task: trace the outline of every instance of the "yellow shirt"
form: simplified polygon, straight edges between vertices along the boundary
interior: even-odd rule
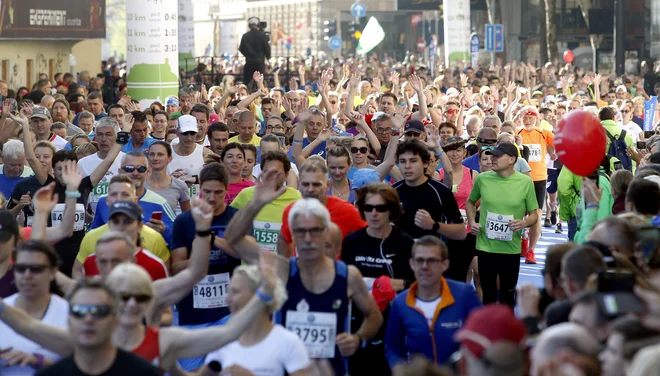
[[[143,226],[140,235],[140,243],[141,247],[147,249],[155,255],[165,262],[170,259],[170,253],[164,240],[164,239],[160,233],[147,226]],[[77,259],[80,263],[84,263],[87,257],[95,252],[95,246],[99,238],[104,234],[109,231],[109,226],[106,224],[88,232],[84,237],[81,243]]]
[[[242,144],[250,144],[256,147],[260,146],[261,137],[257,136],[256,132],[250,141],[246,143],[239,140],[239,136],[238,135],[231,138],[227,141],[230,143],[234,142]]]

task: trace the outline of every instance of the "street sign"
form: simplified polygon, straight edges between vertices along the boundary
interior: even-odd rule
[[[485,35],[486,39],[485,48],[487,52],[503,52],[504,48],[504,41],[503,24],[485,24]]]
[[[479,38],[477,34],[473,33],[471,37],[470,44],[471,62],[471,66],[475,69],[478,65],[478,59],[480,44]]]
[[[286,49],[289,50],[291,49],[292,45],[290,42],[287,42],[285,45]]]
[[[331,50],[336,51],[341,49],[342,45],[342,39],[338,36],[334,35],[336,36],[332,36],[328,41],[328,45]]]
[[[426,44],[423,38],[419,38],[417,42],[417,48],[419,52],[423,52],[426,47]]]
[[[363,17],[366,15],[367,9],[365,5],[361,2],[359,1],[354,2],[351,7],[351,12],[354,17]]]

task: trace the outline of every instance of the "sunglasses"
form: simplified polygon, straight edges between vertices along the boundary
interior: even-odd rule
[[[481,149],[482,151],[489,150],[493,150],[494,148],[494,146],[482,146]]]
[[[414,132],[406,132],[405,131],[404,136],[409,137],[417,137],[421,134],[420,133]]]
[[[359,153],[364,154],[368,153],[368,148],[366,147],[361,147],[359,148],[355,147],[351,147],[351,153],[355,154],[356,153],[361,152]]]
[[[445,114],[455,114],[459,112],[459,110],[457,109],[453,109],[445,111]]]
[[[120,299],[124,302],[128,302],[132,297],[138,303],[145,303],[149,302],[152,298],[152,295],[140,294],[120,293],[119,295]]]
[[[384,213],[388,211],[390,207],[386,204],[373,205],[365,204],[363,207],[363,211],[369,213],[367,212],[372,212],[375,208],[375,210],[380,213]]]
[[[628,110],[622,110],[619,112],[624,113],[629,113],[632,111]]]
[[[140,173],[144,173],[147,171],[147,167],[145,166],[138,166],[128,165],[123,167],[122,166],[122,170],[127,173],[131,173],[135,171],[136,170]]]
[[[181,135],[186,136],[193,136],[197,134],[197,132],[193,131],[190,131],[186,132],[182,132]]]
[[[483,139],[479,137],[477,138],[477,142],[483,144],[488,145],[492,145],[496,144],[497,140],[491,140]]]
[[[105,318],[111,314],[113,309],[108,305],[101,305],[79,304],[75,304],[70,306],[70,315],[78,319],[83,319],[89,314],[96,319],[101,319]]]
[[[18,264],[14,264],[14,269],[17,273],[22,274],[29,270],[31,274],[40,274],[44,272],[44,271],[48,269],[48,265],[36,265]]]

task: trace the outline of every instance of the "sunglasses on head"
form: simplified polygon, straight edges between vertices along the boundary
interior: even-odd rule
[[[149,302],[152,298],[152,296],[145,294],[138,294],[124,293],[120,293],[119,295],[120,299],[124,302],[128,302],[132,297],[138,303],[145,303]]]
[[[496,140],[491,140],[483,139],[479,137],[477,138],[477,142],[482,144],[489,145],[493,145],[498,141]]]
[[[382,213],[386,212],[389,210],[389,206],[387,204],[383,204],[375,205],[364,204],[363,209],[364,212],[371,212],[375,209],[377,212]]]
[[[14,265],[14,269],[17,273],[21,274],[24,273],[28,270],[29,270],[31,274],[40,274],[44,272],[49,267],[46,265],[34,265],[20,264],[16,264]]]
[[[100,319],[105,318],[111,314],[113,309],[108,305],[99,305],[79,304],[75,304],[70,306],[70,315],[78,319],[83,319],[89,314],[96,319]]]
[[[494,146],[482,146],[481,149],[482,151],[489,150],[493,150],[494,148]]]
[[[361,147],[359,148],[355,147],[351,147],[351,153],[355,153],[353,154],[360,152],[362,154],[366,154],[368,152],[368,148],[366,147]]]
[[[147,171],[147,167],[145,166],[138,166],[128,165],[123,167],[122,166],[122,170],[127,173],[131,173],[135,171],[136,170],[140,173],[144,173]]]

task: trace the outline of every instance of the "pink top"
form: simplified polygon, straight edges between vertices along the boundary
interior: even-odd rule
[[[255,185],[255,183],[249,180],[243,179],[242,181],[237,183],[229,184],[228,190],[225,197],[225,204],[230,205],[239,193],[245,188],[250,187]]]
[[[473,183],[472,170],[465,166],[463,166],[463,178],[459,184],[455,184],[451,187],[453,192],[463,219],[466,224],[468,233],[470,231],[466,216],[465,209],[466,202],[470,194],[473,187]],[[440,169],[438,172],[440,182],[444,177],[444,170]]]

